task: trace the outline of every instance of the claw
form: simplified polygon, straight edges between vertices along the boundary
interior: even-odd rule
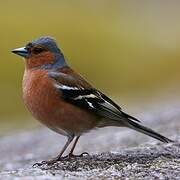
[[[79,155],[79,157],[88,156],[90,156],[88,152],[83,152],[83,153]]]
[[[89,153],[85,152],[81,153],[83,154],[78,155],[70,154],[61,158],[64,160],[68,160],[72,158],[76,158],[83,157],[88,155],[89,157]]]
[[[39,162],[34,164],[32,167],[39,167],[45,164],[47,165],[51,165],[57,162],[58,161],[64,160],[68,160],[72,158],[76,158],[80,157],[89,156],[89,153],[85,152],[81,153],[83,154],[78,155],[70,154],[66,156],[60,158],[58,157],[51,160],[45,161],[43,161],[39,163]]]
[[[43,166],[41,165],[45,164],[43,160],[42,162],[33,164],[32,168],[33,166],[33,168],[36,167]]]
[[[63,159],[56,158],[51,160],[45,161],[43,161],[39,163],[35,163],[32,167],[39,167],[45,164],[47,165],[51,165],[57,162],[58,161],[62,160]]]

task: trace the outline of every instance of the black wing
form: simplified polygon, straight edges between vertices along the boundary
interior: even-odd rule
[[[122,119],[127,118],[140,122],[139,120],[121,111],[121,108],[109,98],[98,90],[92,88],[86,89],[82,87],[83,88],[69,86],[61,84],[62,83],[59,83],[55,84],[55,86],[62,94],[63,98],[67,101],[82,108],[95,112],[96,114],[106,118],[109,118],[113,120],[118,120]]]

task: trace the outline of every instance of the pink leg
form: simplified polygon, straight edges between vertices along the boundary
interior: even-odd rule
[[[68,155],[64,157],[64,159],[68,159],[74,157],[83,157],[85,155],[90,155],[86,152],[81,153],[83,154],[78,155],[74,155],[73,152],[75,148],[80,137],[81,136],[77,136],[71,149],[69,154]]]
[[[35,163],[33,166],[33,167],[38,166],[40,166],[44,164],[49,164],[47,165],[51,164],[55,164],[54,163],[61,160],[62,158],[63,160],[62,156],[65,151],[71,142],[73,141],[74,137],[74,136],[70,137],[69,137],[66,143],[58,156],[52,159],[47,161],[43,161],[40,163]]]

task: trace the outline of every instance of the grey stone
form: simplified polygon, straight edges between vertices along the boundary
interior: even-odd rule
[[[174,143],[165,144],[139,133],[125,128],[105,128],[97,131],[93,131],[83,136],[82,136],[74,154],[82,153],[84,151],[88,151],[91,155],[78,158],[73,158],[69,160],[64,160],[51,165],[43,165],[39,167],[31,167],[35,162],[39,162],[43,160],[47,160],[58,154],[65,142],[65,138],[45,128],[37,129],[12,135],[6,136],[0,138],[0,179],[10,180],[13,179],[24,179],[28,180],[35,179],[41,180],[54,179],[112,179],[160,179],[164,180],[169,179],[180,179],[180,126],[180,106],[173,107],[171,106],[160,111],[159,109],[152,112],[143,112],[140,119],[145,119],[144,124],[152,128],[162,134],[174,140]]]

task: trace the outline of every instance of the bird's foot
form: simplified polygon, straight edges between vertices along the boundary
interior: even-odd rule
[[[56,157],[58,158],[56,158],[49,160],[40,162],[33,164],[32,168],[33,167],[39,167],[46,164],[47,165],[51,165],[57,162],[58,161],[60,161],[64,159],[62,158]]]
[[[72,158],[77,158],[87,156],[89,156],[89,153],[85,152],[83,152],[83,153],[79,155],[75,155],[71,153],[66,156],[62,157],[63,160],[68,160]]]
[[[46,164],[47,165],[51,165],[59,161],[68,160],[73,158],[77,158],[87,156],[89,156],[89,153],[85,152],[83,152],[83,153],[79,155],[75,155],[71,153],[66,156],[62,157],[57,157],[53,159],[46,161],[39,162],[34,164],[32,167],[39,167]]]

